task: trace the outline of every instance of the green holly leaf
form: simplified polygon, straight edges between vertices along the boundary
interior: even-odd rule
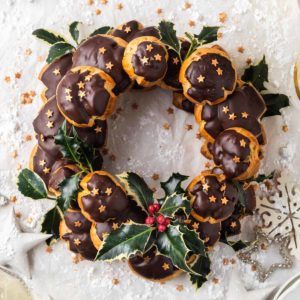
[[[75,21],[73,22],[69,25],[69,31],[72,38],[76,43],[77,45],[78,43],[79,34],[78,25],[82,22]]]
[[[241,207],[246,207],[246,203],[247,199],[245,198],[247,198],[245,192],[241,183],[237,182],[233,182],[233,183],[237,189],[238,193],[238,199],[239,203],[243,206]]]
[[[181,233],[178,226],[170,225],[166,230],[158,235],[156,243],[158,251],[162,254],[170,258],[175,266],[180,269],[186,272],[191,273],[198,275],[197,273],[190,268],[187,262],[188,256],[190,249],[186,245],[183,238],[183,233]]]
[[[131,172],[125,172],[117,176],[121,182],[125,187],[127,194],[132,197],[134,201],[136,201],[137,205],[141,207],[144,211],[148,212],[148,207],[149,205],[154,203],[153,191],[149,188],[144,179],[135,173]]]
[[[190,203],[185,195],[186,194],[178,194],[174,193],[171,195],[166,197],[163,202],[159,211],[159,213],[164,215],[165,216],[170,217],[174,217],[174,216],[179,210],[183,210],[187,217],[189,215],[191,210],[190,205]]]
[[[264,94],[262,95],[265,101],[267,108],[266,112],[264,113],[263,117],[265,117],[277,115],[281,115],[280,109],[281,109],[290,105],[289,100],[289,99],[286,95],[282,94]]]
[[[188,229],[187,226],[183,225],[181,225],[180,227],[179,225],[179,230],[183,235],[183,239],[186,245],[193,253],[194,254],[202,255],[206,255],[204,242],[200,239],[199,234],[193,230]]]
[[[265,90],[264,83],[264,82],[268,82],[268,65],[267,65],[265,60],[265,56],[263,56],[263,59],[256,65],[248,67],[244,72],[244,73],[241,78],[243,81],[252,83],[258,91],[260,91]]]
[[[62,217],[57,206],[55,206],[55,207],[48,211],[44,217],[42,224],[41,232],[43,233],[52,234],[52,237],[50,238],[46,241],[48,245],[50,244],[52,240],[60,238],[59,237],[59,228],[60,222],[62,219]]]
[[[260,183],[264,182],[266,180],[272,180],[274,177],[275,171],[272,172],[268,175],[262,174],[260,175],[255,178],[255,182]]]
[[[61,208],[63,212],[67,210],[71,205],[72,203],[76,203],[77,196],[79,189],[80,174],[76,174],[68,178],[64,179],[60,185],[60,188],[61,194],[58,200],[58,204],[60,208]]]
[[[119,228],[111,232],[104,240],[103,245],[95,258],[99,260],[111,261],[124,258],[129,258],[130,255],[134,254],[139,251],[143,253],[145,250],[151,235],[155,228],[143,225],[133,223],[131,224],[124,224]]]
[[[47,190],[44,181],[34,172],[26,168],[19,173],[17,183],[19,191],[25,196],[34,199],[40,199],[47,198]]]
[[[165,182],[161,182],[160,184],[165,193],[166,196],[168,196],[176,192],[178,194],[183,193],[185,192],[183,188],[181,186],[182,182],[188,179],[188,176],[182,175],[179,173],[173,173],[169,179]]]
[[[106,34],[113,29],[112,27],[108,26],[105,26],[101,27],[97,29],[90,34],[90,37],[100,34]]]
[[[52,45],[59,42],[66,42],[66,40],[61,36],[60,35],[53,32],[49,31],[45,29],[38,29],[32,32],[32,34],[38,38]]]
[[[46,61],[48,64],[64,55],[73,51],[74,49],[74,47],[70,44],[66,42],[57,42],[51,46]]]
[[[202,45],[216,41],[218,37],[217,38],[218,31],[220,27],[218,26],[204,26],[199,34],[194,35],[198,40],[198,42]]]
[[[211,271],[210,267],[211,263],[209,258],[205,255],[198,255],[194,262],[192,263],[191,268],[201,275],[190,274],[190,280],[192,283],[192,284],[196,286],[196,289],[199,289],[207,280],[207,278]]]
[[[173,49],[178,55],[181,59],[181,52],[180,54],[181,48],[181,43],[179,39],[177,38],[176,31],[174,28],[174,23],[168,21],[162,20],[159,24],[158,29],[161,37],[161,41],[166,44],[169,48]]]

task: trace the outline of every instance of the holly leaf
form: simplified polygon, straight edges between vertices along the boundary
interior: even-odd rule
[[[90,34],[90,37],[100,34],[107,34],[110,30],[114,29],[112,27],[108,26],[104,26],[102,27],[101,27],[97,29]]]
[[[104,239],[103,246],[97,254],[96,259],[101,260],[107,261],[111,261],[124,258],[128,258],[130,255],[134,254],[139,251],[143,253],[147,245],[151,235],[155,228],[144,225],[132,223],[130,224],[125,224],[121,225],[118,229],[113,231]]]
[[[61,36],[60,35],[53,32],[49,31],[45,29],[38,29],[32,32],[32,34],[38,38],[52,45],[59,42],[66,42],[66,40]]]
[[[188,176],[182,175],[179,173],[173,173],[169,179],[165,182],[161,182],[160,184],[165,193],[166,196],[168,196],[176,192],[178,194],[183,193],[185,192],[183,188],[181,186],[182,182],[188,179]]]
[[[244,73],[241,78],[243,81],[252,83],[258,91],[260,91],[265,90],[264,83],[264,82],[268,82],[268,65],[267,65],[265,60],[265,56],[263,56],[263,59],[256,65],[248,67],[244,72]]]
[[[202,45],[216,41],[218,37],[217,38],[218,31],[220,27],[218,26],[204,26],[201,31],[200,34],[196,35],[194,35],[198,40],[198,42]]]
[[[76,43],[77,45],[78,43],[79,34],[78,25],[82,22],[75,21],[73,22],[69,25],[69,31],[72,38]]]
[[[74,49],[74,47],[70,44],[66,42],[57,42],[51,46],[46,61],[48,64],[55,60],[56,59],[64,55],[73,51]]]
[[[205,255],[198,255],[194,262],[193,262],[191,267],[198,273],[202,275],[200,275],[190,274],[190,280],[192,283],[192,284],[196,286],[196,289],[200,288],[207,280],[207,278],[211,271],[210,267],[211,263],[209,258]]]
[[[166,197],[163,202],[159,211],[159,213],[164,215],[165,216],[170,217],[174,217],[175,213],[179,211],[179,210],[183,210],[187,217],[189,215],[191,210],[190,205],[190,203],[187,198],[184,194],[178,194],[174,193],[171,195]]]
[[[266,180],[272,180],[274,177],[275,171],[272,172],[268,175],[262,174],[260,175],[255,178],[255,182],[260,183],[264,182]]]
[[[173,49],[179,56],[181,59],[180,49],[181,51],[181,43],[179,39],[177,38],[176,31],[174,28],[174,23],[168,21],[162,20],[159,24],[158,29],[161,37],[161,41],[166,44],[169,48]]]
[[[187,262],[188,254],[190,251],[186,245],[183,238],[183,234],[179,231],[179,227],[177,226],[170,225],[166,230],[158,235],[156,243],[158,251],[162,254],[170,258],[175,266],[180,269],[186,272],[191,273],[198,275],[197,273],[190,268]]]
[[[131,172],[125,172],[117,176],[119,179],[124,185],[128,195],[132,197],[133,199],[137,204],[139,206],[148,213],[148,207],[149,205],[154,203],[153,191],[149,188],[144,179],[135,173]]]
[[[34,172],[26,168],[19,173],[17,183],[19,191],[25,196],[36,200],[39,199],[47,198],[47,190],[44,181]]]
[[[179,230],[183,235],[183,239],[186,245],[189,249],[191,251],[195,254],[202,255],[206,255],[204,242],[200,239],[199,234],[193,230],[188,229],[187,226],[183,225],[181,225],[180,227],[179,225]]]
[[[43,221],[42,224],[41,232],[43,233],[52,234],[52,237],[48,239],[46,241],[48,245],[50,244],[53,239],[58,239],[59,237],[59,227],[61,219],[62,219],[59,211],[56,205],[55,207],[48,211],[45,216]]]
[[[280,109],[281,109],[290,105],[289,103],[289,99],[286,95],[282,94],[264,94],[262,95],[265,101],[267,108],[267,109],[263,116],[264,117],[272,116],[277,115],[281,115]]]
[[[65,211],[71,206],[72,202],[76,203],[77,196],[79,189],[79,185],[80,175],[76,174],[72,176],[63,180],[61,184],[59,185],[61,193],[61,194],[58,200],[58,204],[60,208],[61,208],[63,212]]]

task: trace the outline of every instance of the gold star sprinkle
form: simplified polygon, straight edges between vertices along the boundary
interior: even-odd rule
[[[105,47],[101,47],[101,49],[100,47],[98,51],[99,53],[100,54],[104,54],[106,52],[106,48]]]
[[[221,192],[224,192],[226,189],[226,184],[223,184],[220,189]]]
[[[245,50],[242,46],[239,46],[237,49],[238,52],[243,53],[244,53],[244,49]]]
[[[81,82],[77,83],[79,89],[80,89],[84,88],[84,84],[85,86],[84,82],[80,81]]]
[[[219,20],[222,24],[223,23],[227,20],[227,14],[225,12],[221,12],[220,14],[219,12]]]
[[[113,278],[112,283],[114,285],[118,285],[120,283],[119,279],[115,278]]]
[[[124,30],[124,32],[128,33],[131,32],[131,28],[128,26],[126,26]]]
[[[73,240],[74,244],[78,246],[81,244],[81,241],[77,238]]]
[[[218,64],[218,60],[216,59],[212,59],[211,64],[216,67]]]
[[[118,224],[117,223],[113,223],[112,226],[113,230],[115,230],[119,228]]]
[[[162,57],[160,54],[155,54],[157,55],[154,55],[155,60],[157,61],[161,61]]]
[[[194,222],[192,226],[192,228],[196,230],[199,229],[199,223],[198,222]]]
[[[188,2],[185,2],[184,4],[184,8],[185,10],[191,8],[192,4]]]
[[[230,227],[234,228],[237,227],[237,224],[234,220],[232,223],[231,221]]]
[[[176,58],[173,58],[173,64],[177,65],[179,62],[179,61],[178,57],[174,57]]]
[[[142,63],[144,64],[148,63],[149,59],[149,57],[148,59],[145,55],[141,60]]]
[[[46,125],[49,129],[52,128],[53,128],[54,124],[52,121],[48,121]]]
[[[163,10],[160,8],[159,7],[156,11],[157,14],[162,14]]]
[[[174,109],[170,107],[167,109],[168,114],[174,114]]]
[[[67,88],[65,90],[65,94],[70,94],[71,93],[71,89]]]
[[[53,115],[53,110],[52,112],[49,108],[46,113],[45,113],[48,118],[52,117]]]
[[[162,266],[162,267],[164,270],[165,271],[169,269],[170,269],[170,267],[168,263],[164,263]]]
[[[221,76],[223,74],[223,70],[220,68],[219,67],[216,71],[219,76]]]
[[[146,47],[146,51],[147,51],[151,52],[153,49],[153,48],[152,44],[148,44]]]
[[[204,189],[202,190],[209,191],[207,190],[211,187],[206,183],[204,183],[202,187]]]
[[[86,95],[85,91],[80,90],[78,93],[78,96],[81,98],[85,97]]]
[[[241,113],[242,117],[243,118],[247,119],[249,115],[247,112],[243,112]]]
[[[240,163],[240,158],[238,156],[234,156],[234,158],[232,160],[236,163]]]
[[[40,166],[45,166],[46,165],[46,161],[44,160],[40,160],[39,163]]]
[[[97,189],[94,187],[91,192],[91,195],[94,196],[98,195],[99,193],[99,189]]]
[[[46,174],[50,173],[50,168],[45,167],[43,170],[43,173]]]
[[[108,0],[101,0],[101,4],[106,5],[108,2]]]
[[[112,188],[106,188],[105,193],[106,194],[109,196],[112,194]]]
[[[120,10],[122,10],[124,6],[123,5],[122,3],[118,3],[117,5],[117,9]]]
[[[188,23],[190,27],[194,27],[195,25],[195,21],[191,20],[189,20],[189,23]]]
[[[82,223],[79,221],[75,221],[74,224],[75,227],[81,227]]]
[[[100,213],[104,212],[106,209],[107,208],[103,205],[102,204],[99,208]]]
[[[60,75],[60,71],[59,68],[57,68],[53,70],[53,74],[56,76]]]
[[[178,284],[180,285],[177,285],[176,290],[179,291],[183,291],[184,288],[182,284]]]
[[[92,77],[92,75],[88,74],[90,75],[85,76],[85,81],[90,81]]]
[[[241,139],[240,142],[240,146],[244,148],[246,147],[246,141],[243,139]]]
[[[205,78],[204,76],[200,75],[197,79],[199,83],[204,82]]]
[[[229,111],[229,110],[228,106],[223,106],[222,110],[226,115]]]
[[[211,203],[215,203],[216,201],[216,197],[212,195],[212,196],[209,197],[209,200]]]
[[[72,96],[71,95],[67,95],[66,97],[66,101],[71,102],[72,98]]]
[[[221,202],[224,206],[225,205],[227,204],[229,200],[228,200],[225,196],[221,198]]]
[[[108,63],[106,63],[106,68],[111,70],[112,69],[114,65],[110,62]]]
[[[170,128],[170,124],[169,123],[165,123],[164,122],[163,127],[165,130],[169,130]]]
[[[94,130],[97,134],[102,132],[102,127],[96,126],[98,127],[94,127],[96,128]]]
[[[234,120],[238,117],[233,113],[228,115],[230,116],[229,117],[228,116],[229,120]]]

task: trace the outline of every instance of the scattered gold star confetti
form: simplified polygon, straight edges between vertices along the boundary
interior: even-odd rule
[[[224,206],[225,205],[227,204],[229,200],[228,200],[225,196],[221,198],[221,202]]]
[[[205,182],[202,186],[203,190],[208,191],[208,189],[211,187]]]
[[[252,62],[252,59],[251,58],[247,58],[246,62],[249,66]]]
[[[53,74],[56,76],[60,75],[60,69],[59,68],[56,68],[53,70]]]
[[[241,139],[240,142],[240,146],[244,148],[246,147],[246,141],[243,139]]]
[[[90,74],[86,76],[85,77],[85,81],[90,81],[92,77],[92,75]]]
[[[15,73],[15,77],[16,79],[20,79],[22,75],[20,72],[16,72],[18,73]]]
[[[212,281],[214,284],[218,284],[219,283],[219,279],[215,277],[212,279]]]
[[[32,54],[32,50],[29,48],[25,50],[25,55],[29,56],[30,55]]]
[[[230,227],[234,228],[238,225],[237,224],[234,220],[232,223],[231,221]]]
[[[219,20],[222,24],[223,23],[227,20],[227,14],[225,12],[221,12],[220,14],[219,12]]]
[[[195,25],[195,21],[191,20],[190,19],[188,24],[190,27],[194,27]]]
[[[232,160],[236,163],[240,163],[240,158],[238,156],[234,156],[234,158]]]
[[[243,118],[247,119],[249,115],[247,112],[243,112],[241,113],[242,117]]]
[[[78,88],[80,89],[84,88],[85,84],[84,82],[80,81],[81,82],[77,83]]]
[[[52,121],[48,121],[46,125],[49,129],[54,127],[54,123]]]
[[[32,140],[32,136],[30,134],[26,134],[26,136],[25,134],[23,138],[24,142],[32,141],[30,140]]]
[[[99,208],[100,213],[104,212],[106,209],[107,208],[103,205],[102,204]]]
[[[219,76],[221,76],[223,74],[223,70],[220,68],[219,67],[216,71]]]
[[[216,201],[216,197],[213,195],[209,197],[209,201],[212,203],[215,203]]]
[[[67,88],[65,88],[65,94],[70,94],[71,93],[71,89]]]
[[[71,95],[67,95],[66,97],[66,101],[71,102],[72,98],[72,96]]]
[[[180,58],[176,57],[174,58],[173,59],[173,64],[177,65],[179,63],[179,59]]]
[[[100,9],[96,9],[95,12],[96,15],[100,15],[101,14],[101,10]]]
[[[141,60],[142,63],[144,64],[148,63],[149,59],[149,57],[148,59],[145,55]]]
[[[160,8],[159,7],[156,11],[157,14],[162,14],[163,10]]]
[[[43,173],[46,174],[50,173],[50,168],[45,167],[43,170]]]
[[[222,110],[226,115],[229,111],[229,110],[228,106],[223,106]]]
[[[108,0],[101,0],[101,4],[106,5],[108,2]]]
[[[109,196],[112,194],[112,188],[106,188],[105,193],[106,194]]]
[[[178,291],[182,291],[184,288],[182,284],[178,284],[180,285],[177,285],[176,290]]]
[[[117,5],[117,9],[120,10],[122,10],[124,6],[123,5],[122,3],[118,3]]]
[[[204,82],[205,78],[204,76],[200,75],[197,79],[199,83]]]
[[[185,10],[191,8],[192,6],[192,4],[186,1],[184,4],[184,8]]]
[[[185,124],[185,128],[188,132],[189,131],[193,129],[193,125],[189,124]]]
[[[53,250],[51,246],[46,246],[45,248],[45,252],[49,253],[49,255],[52,251],[53,253]]]
[[[160,54],[155,54],[157,55],[154,55],[155,60],[157,61],[161,61],[162,57]]]
[[[17,199],[17,197],[15,195],[10,197],[10,202],[15,203],[16,203]]]
[[[230,116],[229,117],[228,116],[229,120],[234,120],[238,117],[233,113],[228,115]]]
[[[99,193],[99,189],[98,189],[94,187],[91,191],[91,195],[94,196],[98,195]]]
[[[218,60],[216,59],[212,59],[211,64],[216,67],[218,64]]]
[[[114,285],[118,285],[120,283],[119,279],[115,278],[112,279],[112,284]]]
[[[155,173],[152,175],[152,179],[154,180],[158,180],[159,178],[159,174]]]
[[[48,109],[45,114],[47,114],[45,115],[49,118],[53,116],[53,111],[49,109]]]
[[[152,44],[148,44],[146,47],[146,51],[147,51],[151,52],[153,49],[153,48]]]
[[[128,26],[126,26],[124,30],[124,32],[128,33],[131,32],[131,28]]]
[[[283,133],[284,132],[288,132],[288,126],[287,125],[283,125],[282,128]]]
[[[102,132],[102,127],[96,126],[98,127],[94,127],[96,128],[94,130],[97,134]]]
[[[242,46],[239,46],[237,49],[238,52],[243,53],[244,53],[244,49],[245,50]]]
[[[230,262],[228,258],[224,258],[223,261],[223,265],[229,265]]]
[[[45,166],[46,165],[46,161],[44,160],[40,160],[39,163],[40,166]]]
[[[174,109],[170,107],[167,109],[168,114],[174,114]]]
[[[94,1],[92,0],[86,0],[88,6],[89,5],[93,5]]]
[[[118,224],[117,223],[113,223],[112,226],[113,230],[115,230],[119,228]]]
[[[217,34],[217,38],[218,40],[222,38],[223,35],[222,32],[218,31]]]
[[[104,47],[102,47],[98,49],[99,54],[104,54],[106,52],[106,48]]]
[[[73,240],[74,244],[78,246],[81,244],[81,241],[77,238]]]
[[[192,226],[192,228],[196,230],[199,229],[199,223],[198,222],[194,222]]]
[[[168,263],[164,263],[162,266],[162,267],[165,271],[169,269],[170,269],[170,267]]]
[[[78,96],[81,98],[85,97],[86,94],[85,91],[80,90],[78,93]]]
[[[170,124],[168,123],[164,123],[163,126],[164,129],[169,130],[170,128]]]
[[[111,70],[112,69],[114,65],[110,62],[108,63],[106,63],[106,68]]]
[[[8,84],[11,80],[10,76],[5,76],[4,80],[5,80]]]

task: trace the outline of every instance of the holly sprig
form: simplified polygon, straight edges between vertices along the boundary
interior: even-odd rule
[[[196,231],[189,229],[183,221],[190,215],[190,204],[181,185],[188,177],[175,172],[166,182],[162,182],[161,186],[165,193],[164,197],[160,199],[155,199],[153,193],[144,180],[138,174],[131,172],[126,172],[118,175],[119,180],[124,186],[128,195],[147,213],[145,224],[127,223],[122,225],[105,237],[103,244],[96,257],[97,260],[111,261],[124,258],[128,258],[132,255],[138,253],[145,253],[154,246],[159,253],[170,258],[175,266],[190,275],[192,281],[198,288],[205,282],[209,272],[210,262],[203,242]]]

